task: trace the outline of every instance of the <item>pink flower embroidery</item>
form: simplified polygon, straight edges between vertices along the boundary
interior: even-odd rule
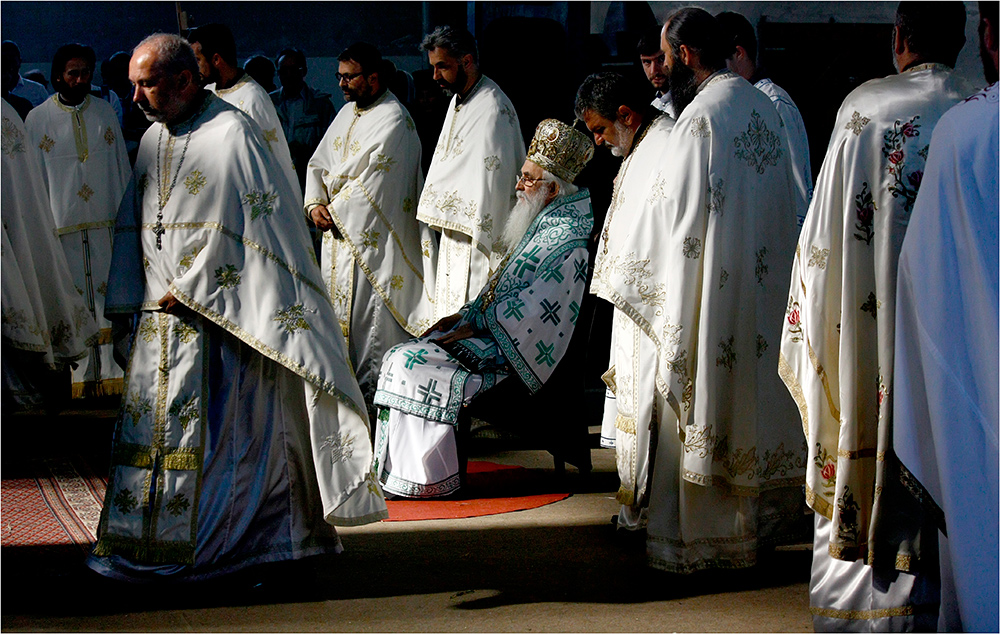
[[[788,321],[790,325],[795,326],[800,323],[800,311],[796,308],[791,311],[788,316]]]
[[[827,480],[831,480],[835,478],[836,474],[836,466],[832,463],[828,463],[822,468],[820,476]]]
[[[910,138],[915,137],[918,135],[917,129],[916,128],[911,121],[903,125],[901,130],[902,134]]]
[[[922,182],[923,172],[919,170],[908,175],[908,179],[911,186],[917,190]]]
[[[900,150],[896,150],[888,156],[889,161],[894,164],[898,164],[902,162],[904,158],[904,153]]]

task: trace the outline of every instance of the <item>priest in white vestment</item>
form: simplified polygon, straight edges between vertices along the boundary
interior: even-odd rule
[[[644,203],[648,183],[660,167],[659,162],[674,125],[674,119],[648,103],[644,92],[640,92],[628,79],[618,73],[604,72],[588,76],[577,91],[575,114],[593,134],[597,145],[607,145],[614,156],[624,156],[615,181],[611,203],[600,235],[590,291],[615,305],[616,295],[612,289],[603,287],[608,276],[605,266],[621,260],[608,253],[610,235],[627,232],[632,215],[627,211],[619,213],[625,206],[634,209]],[[631,530],[645,528],[645,509],[648,505],[648,481],[650,426],[653,414],[654,374],[656,363],[656,347],[622,308],[615,306],[612,324],[610,361],[612,367],[605,376],[608,383],[601,435],[601,447],[616,449],[620,486],[618,497],[624,504],[618,518],[618,526]],[[657,29],[657,47],[659,51],[659,33]]]
[[[372,453],[364,402],[350,369],[345,344],[313,254],[297,200],[255,125],[235,108],[199,86],[194,52],[182,37],[154,34],[135,49],[129,71],[137,104],[154,123],[143,137],[133,178],[118,216],[107,312],[123,325],[131,325],[127,372],[127,385],[116,429],[107,493],[96,546],[87,564],[104,575],[131,580],[169,577],[195,579],[226,573],[252,564],[298,558],[341,549],[333,525],[358,525],[386,518],[385,501],[371,471]]]
[[[373,46],[357,42],[340,55],[338,77],[348,105],[338,113],[308,164],[305,207],[313,223],[324,232],[321,259],[322,275],[348,345],[350,359],[370,413],[374,413],[373,400],[383,356],[388,349],[426,331],[433,323],[433,303],[436,245],[432,230],[416,219],[416,204],[422,179],[420,140],[408,111],[381,81],[382,57]]]
[[[639,183],[624,173],[607,230],[607,252],[599,245],[598,290],[616,306],[616,366],[606,379],[618,389],[617,451],[623,482],[618,498],[628,521],[641,522],[646,513],[646,550],[649,566],[680,574],[708,568],[741,568],[756,565],[758,551],[773,544],[802,539],[801,483],[805,454],[793,404],[771,369],[776,362],[784,289],[776,274],[790,265],[794,244],[794,186],[780,119],[767,98],[746,81],[725,69],[725,49],[716,19],[701,9],[685,8],[671,16],[664,27],[662,44],[670,75],[671,97],[679,119],[651,161],[656,167]],[[645,474],[635,457],[649,453]]]
[[[938,599],[934,562],[935,533],[905,519],[908,501],[892,448],[893,352],[898,254],[923,175],[931,134],[940,116],[967,94],[951,67],[964,41],[965,8],[959,3],[901,3],[894,32],[893,54],[900,74],[867,82],[848,95],[841,107],[796,251],[782,332],[779,373],[798,404],[809,453],[805,498],[815,513],[815,535],[809,605],[817,630],[854,630],[934,628]],[[909,40],[938,43],[933,49],[915,50]]]
[[[100,329],[100,335],[89,356],[81,360],[72,377],[74,397],[121,394],[123,373],[115,363],[112,355],[110,322],[103,316],[111,254],[114,218],[131,174],[127,153],[116,115],[108,103],[88,93],[95,59],[91,48],[72,43],[60,48],[54,57],[52,78],[57,93],[30,112],[25,122],[31,150],[39,156],[43,167],[43,179],[55,224],[71,273],[76,292],[82,295]]]
[[[789,145],[789,154],[792,165],[797,195],[797,226],[802,226],[813,191],[813,187],[808,138],[801,113],[789,94],[763,73],[756,63],[758,44],[754,29],[745,16],[732,12],[722,12],[716,16],[733,42],[734,50],[727,60],[727,67],[747,80],[769,97],[779,114]]]
[[[589,192],[571,184],[593,155],[593,146],[583,134],[558,121],[549,118],[539,124],[517,183],[518,199],[500,236],[503,256],[478,296],[455,313],[441,320],[421,338],[398,346],[386,353],[375,401],[382,408],[377,425],[375,470],[386,492],[402,497],[429,498],[457,493],[462,479],[455,430],[461,409],[480,393],[513,375],[534,395],[551,376],[569,346],[580,310],[588,271],[587,243],[593,224]]]
[[[1000,90],[997,83],[998,37],[997,6],[983,3],[980,26],[987,80],[995,83],[946,112],[935,127],[920,189],[901,250],[898,270],[894,373],[895,381],[893,446],[923,496],[919,497],[947,536],[940,546],[941,605],[937,631],[998,631],[998,498],[1000,491],[998,462],[1000,334],[998,231],[1000,204],[996,179],[1000,168]]]
[[[283,171],[295,187],[293,189],[301,196],[301,189],[280,119],[267,91],[238,66],[235,41],[229,28],[222,24],[212,23],[189,30],[188,37],[199,63],[199,69],[206,88],[250,117],[261,129],[267,149],[275,155]]]
[[[435,318],[452,314],[476,295],[485,283],[490,271],[490,257],[514,200],[510,192],[525,157],[524,144],[517,115],[511,102],[495,83],[480,73],[476,43],[469,33],[448,27],[440,27],[424,39],[423,46],[434,69],[434,79],[453,94],[419,201],[417,218],[440,232],[435,298]]]
[[[25,127],[15,109],[2,100],[2,184],[0,190],[3,211],[2,292],[3,387],[5,404],[11,402],[24,407],[52,405],[53,378],[46,370],[60,371],[86,356],[98,335],[96,324],[82,297],[74,289],[71,273],[56,233],[36,155],[29,151],[29,142]]]

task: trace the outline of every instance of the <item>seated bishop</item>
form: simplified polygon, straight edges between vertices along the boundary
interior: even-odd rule
[[[588,270],[587,242],[593,225],[590,193],[571,184],[593,155],[593,144],[584,134],[552,118],[539,123],[515,187],[517,199],[494,250],[492,272],[480,294],[456,313],[440,320],[418,339],[393,347],[384,357],[375,398],[379,411],[375,443],[375,471],[386,493],[399,497],[430,498],[455,494],[461,485],[456,429],[461,408],[470,404],[473,398],[513,375],[534,395],[551,376],[569,346],[584,293]]]

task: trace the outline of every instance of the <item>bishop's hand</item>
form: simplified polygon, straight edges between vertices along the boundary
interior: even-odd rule
[[[422,334],[421,337],[428,337],[433,333],[439,331],[445,332],[450,330],[458,323],[462,316],[461,314],[457,313],[441,319]]]
[[[471,324],[467,323],[463,323],[462,325],[448,332],[443,336],[438,339],[432,340],[440,344],[449,344],[454,342],[472,337],[474,334]]]

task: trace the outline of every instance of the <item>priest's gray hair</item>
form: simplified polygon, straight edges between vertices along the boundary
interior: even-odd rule
[[[584,120],[587,110],[613,122],[618,120],[618,108],[623,105],[636,112],[643,112],[649,104],[648,84],[639,82],[615,72],[606,71],[592,74],[584,79],[578,90],[574,105],[574,112],[578,120]]]
[[[157,54],[155,67],[157,71],[165,72],[171,75],[177,75],[186,70],[191,71],[195,78],[199,77],[199,70],[198,63],[191,46],[186,39],[174,34],[162,33],[155,33],[145,38],[133,51],[145,46],[151,47]]]
[[[421,44],[422,51],[431,52],[436,48],[446,49],[453,58],[460,59],[466,55],[471,55],[475,66],[479,65],[479,54],[477,44],[473,35],[464,29],[447,26],[440,26],[425,36]]]

